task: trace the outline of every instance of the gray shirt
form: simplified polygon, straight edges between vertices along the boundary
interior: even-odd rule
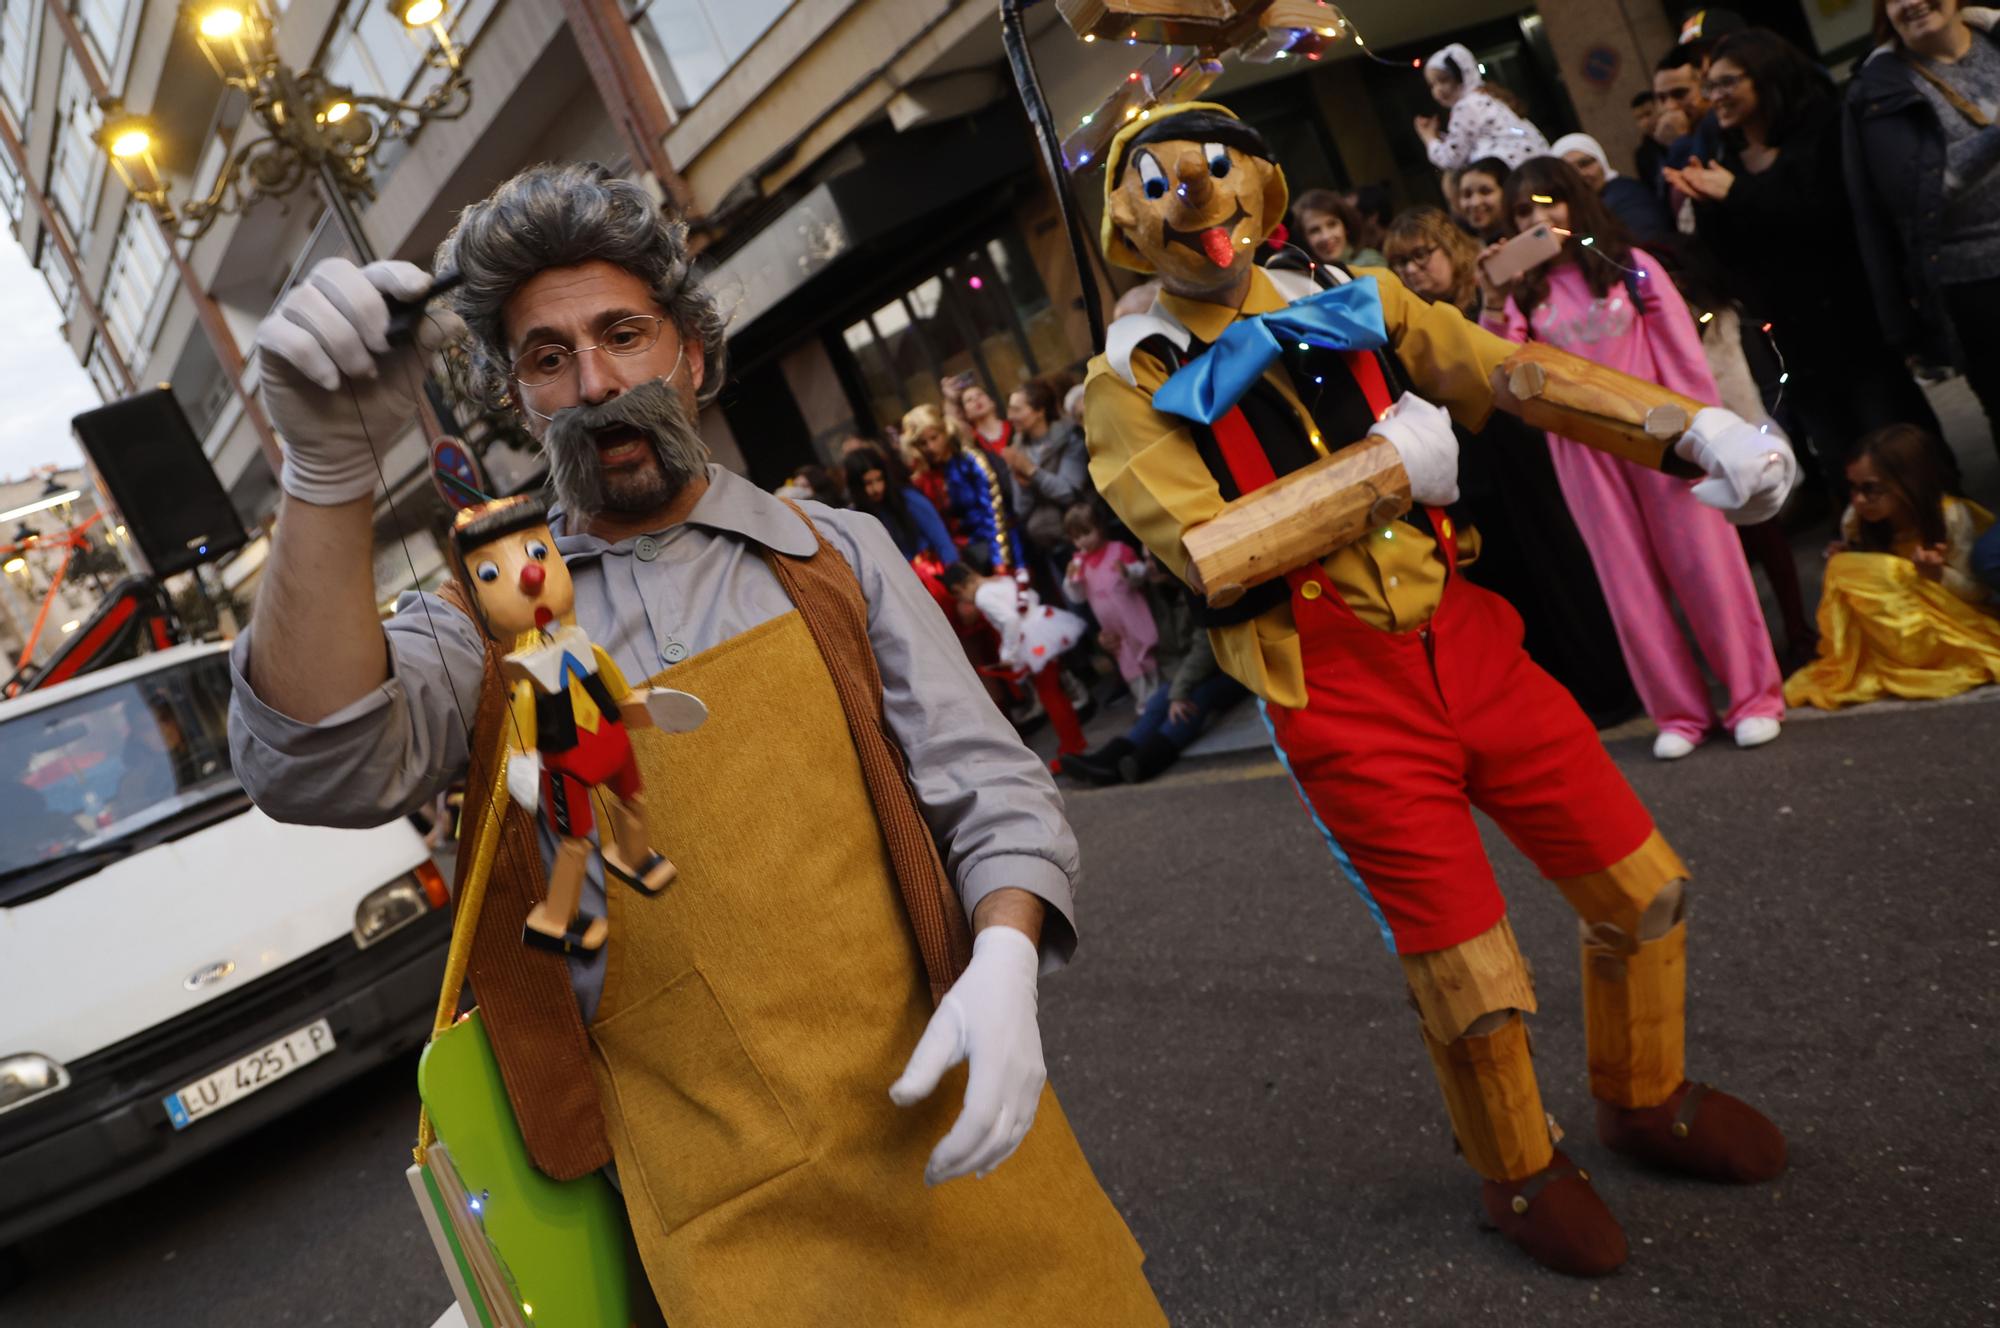
[[[806,502],[799,505],[856,572],[869,609],[869,637],[881,673],[887,721],[907,758],[912,787],[969,917],[982,897],[1003,886],[1029,890],[1049,905],[1042,942],[1045,972],[1065,963],[1075,948],[1073,889],[1079,854],[1052,779],[992,704],[937,605],[874,518]],[[248,661],[257,644],[256,623],[239,638],[230,657],[234,684],[230,737],[236,772],[261,809],[278,820],[339,826],[377,825],[418,808],[464,771],[482,669],[482,637],[470,619],[431,594],[406,593],[386,626],[391,675],[380,687],[316,724],[301,723],[264,705],[247,681]],[[577,622],[635,684],[793,609],[759,547],[802,557],[816,549],[813,534],[789,507],[730,471],[710,466],[710,487],[682,525],[615,543],[566,532],[559,513],[550,522],[575,585]],[[586,1022],[594,1015],[605,969],[599,954],[571,958],[571,976]],[[600,917],[605,906],[601,870],[593,854],[582,903]],[[545,860],[552,860],[554,842],[539,817]]]
[[[1017,520],[1035,536],[1047,542],[1061,542],[1060,519],[1066,508],[1089,497],[1093,491],[1090,480],[1088,451],[1082,431],[1065,419],[1054,421],[1040,440],[1022,440],[1025,451],[1038,468],[1024,481],[1019,481],[1015,499]]]
[[[1912,80],[1915,88],[1930,101],[1939,119],[1945,142],[1946,158],[1943,185],[1945,204],[1935,276],[1942,283],[1974,281],[2000,275],[2000,168],[2000,118],[2000,47],[1977,32],[1966,55],[1954,64],[1916,57],[1923,67],[1947,84],[1990,121],[1985,128],[1974,123],[1930,80],[1919,75]]]

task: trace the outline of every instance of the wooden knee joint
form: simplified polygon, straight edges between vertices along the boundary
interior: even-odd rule
[[[1449,1043],[1464,1035],[1483,1016],[1512,1010],[1534,1012],[1537,1008],[1531,974],[1505,916],[1485,933],[1449,949],[1400,957],[1412,999],[1428,1034],[1438,1042]]]

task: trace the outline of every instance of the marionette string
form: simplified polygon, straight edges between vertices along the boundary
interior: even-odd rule
[[[412,589],[417,595],[444,675],[449,681],[451,672],[429,604],[423,593],[422,579],[416,568],[404,534],[399,529],[397,539],[410,572]],[[385,499],[394,515],[394,503],[380,455],[369,428],[353,380],[343,377]],[[466,718],[455,686],[448,686],[454,710],[459,720],[469,757],[472,751],[472,727]],[[407,379],[409,368],[405,365],[406,384],[412,387],[416,399],[421,400],[421,383],[410,384]],[[434,318],[427,312],[425,318]]]

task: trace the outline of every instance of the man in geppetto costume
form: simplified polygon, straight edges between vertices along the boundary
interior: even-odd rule
[[[690,274],[682,229],[636,185],[583,165],[528,169],[464,212],[438,259],[464,279],[453,295],[488,400],[515,410],[548,451],[556,500],[549,527],[574,583],[576,622],[625,676],[693,693],[709,715],[692,733],[633,732],[650,843],[670,850],[678,877],[655,895],[604,882],[593,862],[582,904],[609,923],[603,948],[561,955],[521,944],[554,847],[521,807],[511,807],[472,953],[471,980],[532,1160],[549,1176],[571,1178],[615,1162],[638,1250],[661,1309],[675,1328],[844,1323],[1161,1324],[1136,1244],[1094,1178],[1046,1082],[1036,1014],[1036,977],[1069,959],[1076,849],[1050,778],[989,702],[935,604],[877,522],[807,503],[795,509],[707,460],[695,413],[722,383],[723,320]],[[255,623],[237,644],[232,738],[239,774],[267,812],[295,820],[364,825],[409,812],[470,766],[467,823],[478,824],[507,699],[496,660],[469,614],[429,595],[378,624],[370,568],[373,449],[398,433],[416,405],[417,359],[387,341],[384,294],[419,299],[430,279],[408,264],[326,261],[288,295],[258,336],[265,396],[287,443],[284,503]]]

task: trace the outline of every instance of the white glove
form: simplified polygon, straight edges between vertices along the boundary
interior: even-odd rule
[[[509,751],[505,775],[509,795],[532,815],[538,810],[540,802],[542,761],[537,751]]]
[[[1449,414],[1443,408],[1407,392],[1371,427],[1370,434],[1386,439],[1396,448],[1411,482],[1412,501],[1423,506],[1446,506],[1458,501],[1458,443]]]
[[[963,1109],[953,1127],[935,1147],[925,1171],[926,1183],[935,1185],[970,1172],[982,1177],[1012,1154],[1032,1124],[1047,1076],[1037,1021],[1038,946],[1023,933],[1005,925],[992,925],[977,933],[969,965],[938,1006],[903,1073],[888,1092],[898,1106],[909,1106],[931,1095],[947,1070],[964,1060],[970,1063]]]
[[[343,258],[321,260],[259,327],[256,340],[262,399],[286,447],[280,483],[290,496],[320,505],[335,505],[368,496],[377,484],[376,460],[415,418],[427,354],[465,331],[462,321],[449,312],[434,312],[419,322],[415,345],[391,346],[386,338],[390,314],[384,295],[413,301],[429,290],[433,278],[412,263],[383,260],[359,269]]]
[[[1725,408],[1711,407],[1701,409],[1674,448],[1677,455],[1701,468],[1709,477],[1691,487],[1694,498],[1718,510],[1734,525],[1754,524],[1776,516],[1797,480],[1797,462],[1788,441],[1774,428],[1766,433]]]

